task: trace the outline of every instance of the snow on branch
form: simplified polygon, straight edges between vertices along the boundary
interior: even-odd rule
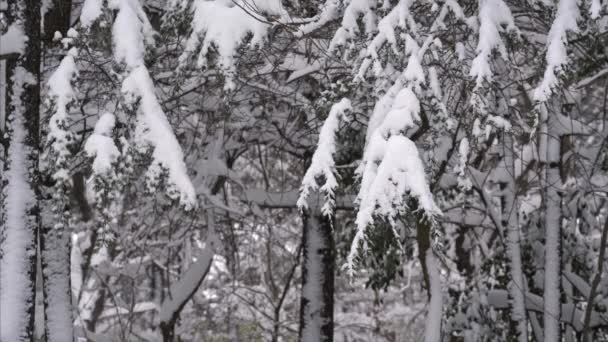
[[[336,0],[327,0],[322,6],[318,15],[310,22],[299,27],[298,31],[294,32],[294,36],[299,38],[323,27],[330,22],[338,18],[340,14],[340,1]]]
[[[333,158],[336,148],[336,134],[341,120],[348,120],[347,112],[352,109],[350,100],[345,98],[333,105],[328,116],[323,125],[319,134],[319,139],[318,146],[313,155],[311,163],[302,181],[301,193],[299,198],[297,204],[300,209],[304,209],[308,207],[307,199],[311,191],[319,189],[317,181],[318,177],[324,177],[324,183],[320,188],[325,195],[326,201],[322,208],[323,215],[331,215],[335,204],[334,195],[334,190],[338,184],[334,174],[335,166],[335,162]]]
[[[492,74],[489,60],[493,50],[497,49],[502,58],[506,60],[508,58],[505,46],[500,36],[500,32],[504,32],[503,25],[506,25],[506,31],[517,31],[512,14],[508,6],[501,0],[480,0],[478,17],[479,21],[479,41],[476,49],[477,55],[472,62],[470,76],[475,77],[477,87],[481,87],[484,80],[490,81]]]
[[[352,274],[354,262],[360,243],[364,241],[367,227],[374,223],[374,216],[384,217],[394,226],[396,217],[408,209],[408,196],[416,199],[420,208],[429,218],[442,213],[434,201],[425,174],[425,169],[416,145],[406,135],[407,131],[419,120],[420,103],[410,86],[403,88],[403,82],[398,80],[378,102],[376,106],[368,127],[367,145],[365,149],[362,163],[358,171],[361,176],[361,184],[358,197],[359,203],[359,209],[355,222],[357,230],[347,261],[346,267]]]
[[[371,34],[376,28],[376,17],[374,9],[375,3],[369,0],[350,0],[346,6],[343,13],[341,25],[336,32],[330,44],[330,51],[335,49],[336,47],[345,45],[350,40],[354,38],[357,33],[359,33],[359,27],[358,23],[359,17],[362,17],[365,29],[365,34]],[[400,4],[406,1],[411,3],[411,0],[401,0]],[[399,7],[398,4],[395,8]],[[378,29],[382,29],[379,26]]]
[[[218,65],[226,77],[225,88],[229,90],[234,89],[235,57],[236,51],[249,36],[249,46],[259,46],[264,43],[270,27],[269,23],[260,13],[285,17],[286,14],[281,5],[279,0],[235,1],[213,0],[215,1],[195,0],[192,6],[193,15],[192,26],[192,32],[186,43],[185,49],[179,59],[182,66],[190,56],[197,54],[197,68],[206,67],[210,50],[214,49],[217,54]]]
[[[57,68],[50,77],[47,84],[49,89],[49,96],[53,106],[53,113],[49,121],[49,127],[48,140],[50,144],[51,151],[56,159],[53,161],[55,168],[53,178],[58,179],[60,178],[67,182],[69,177],[65,168],[67,163],[67,159],[70,155],[69,146],[73,138],[71,133],[68,129],[69,124],[68,109],[71,102],[75,100],[76,96],[75,90],[72,86],[73,79],[77,76],[78,72],[75,62],[78,52],[77,48],[72,48],[62,60]]]
[[[580,16],[577,0],[560,0],[555,17],[547,38],[547,47],[546,58],[547,66],[544,73],[543,80],[535,90],[533,95],[535,100],[541,102],[546,102],[551,95],[552,91],[559,83],[558,76],[564,66],[568,63],[567,48],[567,32],[577,32],[578,28],[577,21]]]
[[[156,179],[165,169],[168,173],[169,196],[180,199],[180,203],[188,207],[194,206],[196,201],[195,191],[188,175],[182,150],[175,136],[155,93],[155,87],[144,62],[145,47],[153,43],[154,32],[138,0],[124,0],[122,1],[113,1],[109,3],[110,8],[118,10],[113,27],[114,56],[117,62],[125,63],[127,77],[123,80],[122,89],[127,107],[137,107],[136,144],[153,146],[153,161],[148,170],[149,179]]]
[[[361,79],[373,61],[376,71],[381,70],[378,53],[384,44],[388,42],[395,53],[399,54],[395,29],[399,27],[403,29],[407,27],[406,23],[408,23],[412,31],[415,31],[415,24],[409,10],[412,0],[401,0],[386,16],[379,21],[378,26],[378,32],[366,48],[366,58],[361,66],[357,77]],[[352,35],[348,35],[349,30],[348,26],[339,28],[331,42],[330,48],[334,48],[339,45],[343,45]]]
[[[93,134],[88,138],[85,144],[84,149],[88,156],[94,158],[92,170],[93,170],[93,175],[102,177],[112,172],[113,168],[112,166],[116,161],[120,155],[120,152],[114,143],[112,136],[112,131],[115,125],[115,116],[109,113],[104,113],[98,120],[95,126]]]
[[[24,34],[21,25],[18,23],[13,23],[4,34],[0,35],[0,56],[4,55],[17,54],[21,54],[25,46],[25,43],[27,39]]]
[[[85,1],[82,7],[80,18],[81,25],[86,28],[91,26],[96,19],[102,14],[102,10],[103,0],[85,0]]]

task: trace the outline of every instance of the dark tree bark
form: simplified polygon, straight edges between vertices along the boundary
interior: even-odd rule
[[[310,214],[305,210],[302,215],[303,221],[303,239],[302,290],[300,312],[299,342],[332,342],[334,326],[333,316],[334,302],[334,283],[335,245],[332,228],[332,218],[324,215],[318,210]]]
[[[65,37],[68,30],[69,30],[71,22],[70,23],[71,14],[72,0],[53,0],[51,8],[45,13],[44,20],[44,39],[45,43],[52,42],[55,32],[60,32]]]

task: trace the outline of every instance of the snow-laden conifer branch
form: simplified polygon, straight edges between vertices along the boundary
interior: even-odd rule
[[[476,49],[477,55],[471,64],[470,76],[475,77],[476,81],[477,87],[481,86],[484,80],[490,81],[493,74],[490,65],[490,59],[492,51],[496,49],[504,60],[508,59],[506,48],[500,36],[500,32],[504,32],[503,25],[506,25],[506,31],[517,31],[510,8],[501,0],[480,0],[478,17],[479,21],[479,35],[478,44]]]
[[[87,140],[85,144],[84,149],[88,156],[94,158],[92,166],[93,176],[96,177],[106,177],[113,173],[113,166],[121,154],[114,142],[112,138],[112,131],[115,125],[115,116],[109,113],[106,113],[100,116],[96,124],[92,135]]]
[[[338,18],[340,14],[340,0],[327,0],[322,6],[319,14],[312,20],[308,23],[301,26],[298,29],[294,34],[295,37],[301,37],[306,35],[319,29],[327,24],[332,21]]]
[[[361,16],[364,26],[364,33],[368,35],[372,33],[376,28],[376,15],[373,9],[375,5],[373,1],[367,0],[351,0],[346,2],[346,6],[343,13],[341,24],[334,36],[330,44],[330,51],[333,50],[339,46],[343,46],[360,32],[358,22]],[[401,0],[400,4],[405,1],[409,2],[412,0]]]
[[[356,255],[360,244],[364,240],[367,227],[374,223],[374,216],[386,217],[391,224],[395,224],[394,219],[408,208],[406,194],[418,200],[420,210],[424,210],[429,217],[440,214],[440,210],[435,204],[426,179],[424,166],[420,158],[416,145],[404,133],[415,126],[415,122],[419,121],[420,104],[410,86],[400,89],[402,83],[398,80],[376,106],[368,128],[368,137],[362,163],[358,171],[361,176],[361,185],[358,197],[359,203],[359,209],[356,220],[357,231],[348,257],[346,267],[352,272]]]
[[[378,54],[383,45],[388,42],[393,50],[398,53],[397,36],[395,32],[396,28],[406,29],[408,24],[411,30],[415,31],[415,24],[409,10],[412,0],[400,0],[394,8],[384,17],[378,22],[378,32],[366,48],[366,56],[361,66],[357,78],[362,79],[367,71],[369,67],[373,65],[375,73],[379,74],[382,69],[379,59]],[[342,45],[346,43],[348,36],[349,29],[339,28],[332,41],[332,46]],[[374,13],[370,9],[370,13]]]
[[[333,105],[320,131],[318,146],[314,153],[309,167],[302,181],[301,193],[296,205],[302,210],[308,207],[307,200],[311,192],[319,189],[318,181],[321,176],[324,182],[320,189],[325,194],[325,202],[322,208],[323,215],[331,215],[335,204],[334,191],[337,185],[337,180],[334,174],[335,170],[335,163],[333,156],[336,150],[336,136],[341,120],[348,121],[348,111],[352,110],[351,104],[348,99],[342,99],[341,101]]]
[[[211,1],[201,0],[195,0],[191,8],[193,16],[192,23],[192,31],[186,43],[185,49],[179,60],[182,66],[191,56],[196,55],[197,60],[196,64],[198,68],[208,67],[208,55],[215,49],[219,67],[223,72],[226,78],[224,88],[232,91],[235,87],[234,79],[235,69],[235,55],[245,39],[250,36],[249,45],[253,47],[261,46],[264,42],[271,26],[261,13],[282,17],[286,15],[279,0],[259,1],[253,1],[253,4],[241,0],[230,2],[218,0]]]
[[[109,1],[109,7],[118,11],[112,30],[113,34],[114,56],[117,62],[124,63],[126,70],[126,75],[122,85],[122,91],[125,97],[125,105],[129,108],[138,110],[135,142],[138,147],[149,146],[153,147],[153,161],[147,172],[148,179],[157,179],[160,174],[166,170],[168,174],[169,196],[179,199],[181,204],[190,207],[194,206],[196,201],[195,192],[187,172],[182,150],[175,136],[155,93],[154,85],[144,62],[145,48],[153,43],[154,32],[138,0]]]
[[[568,40],[567,36],[568,32],[577,32],[578,28],[577,21],[580,16],[577,0],[560,0],[557,8],[556,15],[548,35],[547,40],[546,62],[547,64],[542,81],[535,90],[533,95],[535,100],[541,102],[547,101],[551,95],[553,90],[559,83],[558,75],[563,71],[563,67],[567,65],[568,61],[567,44]]]
[[[75,61],[79,51],[75,48],[71,48],[50,77],[47,84],[49,91],[49,99],[52,105],[52,114],[49,120],[49,131],[47,139],[50,144],[50,151],[51,155],[50,168],[53,173],[53,178],[61,182],[65,183],[69,182],[68,165],[68,158],[70,155],[69,146],[73,141],[73,136],[68,128],[70,122],[68,112],[70,104],[76,99],[76,93],[72,83],[78,72]]]
[[[80,21],[81,25],[85,28],[90,27],[97,19],[102,13],[103,3],[104,0],[85,0],[81,10]]]

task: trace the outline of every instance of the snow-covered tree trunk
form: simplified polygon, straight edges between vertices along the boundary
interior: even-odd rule
[[[544,342],[561,341],[560,319],[561,313],[561,209],[561,197],[559,192],[562,187],[560,172],[560,146],[559,133],[554,130],[555,126],[552,115],[549,115],[546,105],[541,105],[541,121],[539,155],[543,164],[544,210],[545,247],[544,298]]]
[[[73,340],[73,333],[70,273],[70,235],[66,227],[58,227],[46,221],[44,225],[41,229],[40,242],[40,248],[42,264],[43,289],[45,298],[44,305],[46,321],[45,328],[46,341],[51,342],[69,342]]]
[[[427,290],[429,306],[427,318],[425,326],[425,342],[439,342],[441,339],[441,327],[443,307],[443,302],[440,275],[440,270],[437,258],[432,248],[432,223],[421,210],[417,210],[416,223],[417,230],[416,235],[419,261],[421,265],[425,286]],[[412,208],[417,208],[418,204],[417,201],[413,201]]]
[[[518,209],[515,197],[516,196],[515,179],[515,169],[513,151],[513,138],[511,132],[504,132],[504,174],[509,176],[505,184],[503,202],[502,225],[506,231],[507,239],[507,245],[510,267],[511,281],[509,285],[509,292],[511,299],[511,319],[516,323],[517,329],[518,341],[523,342],[527,342],[528,338],[527,317],[525,307],[525,287],[522,267],[522,263],[520,243],[520,230],[518,216]]]
[[[331,221],[331,217],[323,214],[318,210],[303,210],[303,239],[302,288],[300,311],[299,342],[333,342],[333,331],[334,325],[333,318],[335,249]]]
[[[15,13],[14,24],[20,26],[24,36],[28,38],[16,62],[7,63],[10,70],[7,98],[8,141],[7,158],[3,172],[3,200],[2,207],[4,220],[0,227],[0,341],[32,341],[34,337],[34,312],[36,269],[36,236],[39,224],[39,177],[38,166],[39,144],[39,115],[40,93],[39,81],[40,67],[40,1],[34,0],[25,1],[9,1],[9,13]]]

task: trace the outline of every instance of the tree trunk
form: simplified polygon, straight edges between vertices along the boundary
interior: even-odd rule
[[[43,289],[45,301],[44,306],[46,320],[45,333],[47,342],[68,342],[73,340],[73,328],[70,273],[70,235],[67,230],[68,226],[51,226],[47,223],[42,229],[42,233],[40,237],[40,247],[42,262]]]
[[[443,302],[440,278],[439,264],[431,246],[432,238],[432,224],[425,216],[422,210],[418,209],[418,201],[412,201],[411,208],[417,208],[416,213],[416,220],[418,255],[423,274],[424,283],[427,291],[429,306],[427,318],[425,326],[425,342],[439,342],[441,339],[441,329]]]
[[[544,290],[544,342],[553,342],[561,340],[561,331],[559,319],[561,315],[561,230],[561,198],[558,192],[562,185],[559,166],[560,156],[560,142],[551,119],[547,112],[547,108],[544,104],[541,108],[541,126],[539,154],[544,167],[543,174],[544,203],[545,255]]]
[[[29,38],[23,53],[16,62],[10,61],[6,64],[10,72],[10,78],[7,91],[9,118],[7,160],[3,174],[3,190],[2,216],[4,220],[1,225],[0,238],[0,341],[33,341],[36,268],[37,251],[36,246],[36,236],[40,222],[39,205],[40,197],[38,163],[39,150],[40,58],[40,0],[9,1],[9,13],[16,13],[16,20],[21,20],[25,35]]]
[[[520,232],[518,216],[518,210],[516,201],[515,174],[513,151],[513,140],[510,132],[504,132],[504,159],[505,175],[511,175],[504,185],[504,190],[502,220],[501,224],[506,231],[507,243],[507,248],[510,266],[511,283],[509,285],[509,292],[511,299],[511,320],[515,323],[518,342],[528,342],[528,330],[527,317],[525,307],[525,286],[522,265],[520,242]]]
[[[333,337],[334,266],[335,260],[335,249],[331,222],[331,218],[323,215],[320,211],[310,214],[304,210],[303,217],[303,252],[302,275],[302,289],[300,313],[299,342],[333,342]]]

